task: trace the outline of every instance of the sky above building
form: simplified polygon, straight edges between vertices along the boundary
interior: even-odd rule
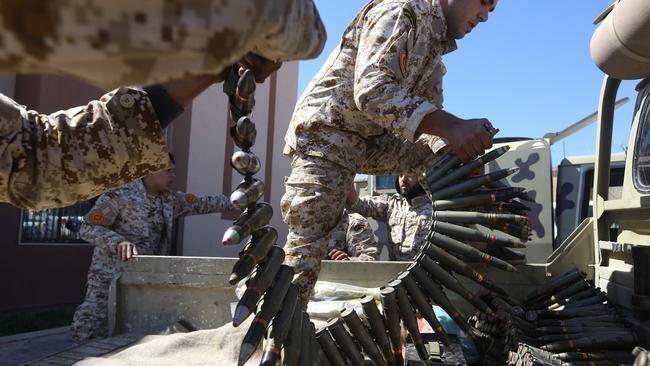
[[[545,133],[559,131],[596,110],[604,74],[592,62],[589,51],[590,38],[595,28],[593,21],[613,0],[549,0],[539,1],[517,0],[501,0],[487,23],[482,23],[458,43],[458,50],[443,57],[448,72],[444,79],[444,108],[462,118],[489,118],[501,131],[498,137],[542,137]],[[300,62],[299,96],[336,46],[345,28],[366,2],[362,0],[315,0],[328,32],[328,39],[325,50],[318,59]],[[627,145],[635,99],[636,81],[623,81],[617,98],[630,97],[630,102],[617,110],[612,146],[614,152],[624,151]],[[594,124],[551,147],[555,166],[565,156],[594,154],[596,128]]]

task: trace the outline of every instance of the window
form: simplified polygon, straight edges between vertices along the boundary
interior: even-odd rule
[[[633,167],[633,177],[635,188],[640,192],[645,194],[650,193],[650,83],[646,83],[645,87],[640,91],[636,110],[640,111],[639,124],[635,144]]]
[[[593,215],[593,195],[594,173],[594,168],[590,168],[585,172],[584,185],[584,192],[582,198],[581,207],[579,212],[580,216],[578,223]],[[621,198],[623,184],[624,182],[624,166],[618,167],[610,167],[610,185],[608,191],[608,199],[612,200]]]
[[[22,212],[20,243],[86,243],[78,235],[79,226],[84,215],[91,209],[94,204],[96,199],[92,199],[87,201],[63,208],[49,209],[40,211],[24,210]]]
[[[381,192],[388,192],[386,191],[394,192],[396,191],[395,186],[396,188],[395,179],[396,181],[396,176],[376,176],[376,188],[375,186],[376,191]]]

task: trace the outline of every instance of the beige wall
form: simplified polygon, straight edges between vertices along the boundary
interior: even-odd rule
[[[182,145],[175,142],[173,148],[174,153],[178,155],[187,152],[186,177],[179,177],[182,181],[177,185],[196,195],[230,193],[243,178],[231,169],[228,162],[233,151],[237,151],[237,147],[232,146],[226,125],[227,115],[227,99],[220,85],[215,85],[198,97],[191,107],[191,125],[174,124],[174,134],[182,134],[186,136]],[[279,202],[284,192],[283,180],[290,170],[288,162],[282,154],[284,138],[297,97],[298,63],[286,63],[275,77],[270,78],[263,84],[258,86],[256,94],[256,105],[252,118],[256,124],[258,133],[256,142],[252,150],[262,161],[262,168],[256,176],[271,188],[267,195],[274,210],[274,216],[271,224],[279,231],[279,244],[283,245],[286,238],[287,229],[280,217]],[[182,254],[186,256],[236,256],[244,244],[230,248],[222,247],[221,240],[224,232],[236,216],[225,214],[212,214],[185,218],[179,236]],[[185,133],[179,130],[185,127]]]

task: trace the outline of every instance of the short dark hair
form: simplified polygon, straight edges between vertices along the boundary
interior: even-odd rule
[[[172,163],[173,164],[175,165],[176,164],[174,154],[170,152],[167,154],[169,154],[169,158]]]

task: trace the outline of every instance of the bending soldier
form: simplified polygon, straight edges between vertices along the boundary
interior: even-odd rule
[[[85,217],[80,230],[81,237],[95,246],[89,271],[85,300],[78,308],[74,315],[72,327],[73,339],[78,342],[97,337],[107,337],[109,333],[107,318],[108,314],[108,292],[111,281],[116,273],[117,260],[128,260],[136,255],[170,255],[174,219],[181,216],[221,212],[232,209],[229,198],[222,195],[198,197],[189,193],[169,191],[175,175],[172,168],[151,174],[143,178],[103,194]]]
[[[492,145],[490,121],[483,119],[462,120],[442,109],[442,78],[446,71],[440,57],[456,49],[455,39],[461,39],[480,22],[487,21],[489,12],[496,6],[496,0],[392,0],[388,1],[372,1],[365,6],[344,32],[341,43],[309,85],[297,105],[287,134],[284,152],[291,161],[292,172],[285,183],[286,192],[281,202],[283,218],[289,227],[285,262],[295,268],[297,275],[294,281],[301,289],[301,301],[305,306],[320,271],[320,261],[327,255],[327,244],[345,203],[349,188],[356,173],[380,175],[413,175],[431,166],[445,144],[465,162],[481,154]]]

